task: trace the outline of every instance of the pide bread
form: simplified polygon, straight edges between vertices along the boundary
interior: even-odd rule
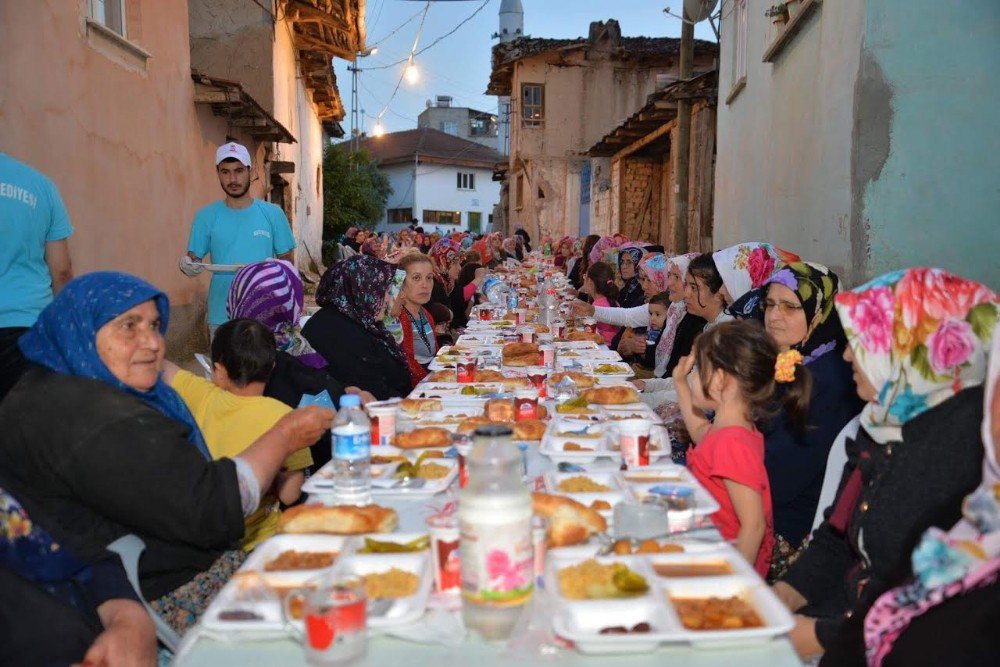
[[[526,420],[513,423],[514,436],[514,440],[535,441],[540,440],[544,434],[546,429],[546,423],[540,420]]]
[[[621,385],[593,387],[581,393],[581,395],[588,403],[595,404],[605,405],[628,404],[640,402],[640,397],[637,391],[632,387]]]
[[[531,343],[518,342],[505,344],[502,350],[502,363],[506,366],[535,366],[539,364],[540,358],[540,353],[538,345]]]
[[[547,541],[549,547],[559,547],[577,544],[586,540],[593,534],[604,532],[607,528],[607,522],[599,512],[568,497],[535,492],[532,496],[533,513],[548,520]]]
[[[563,371],[551,375],[549,381],[552,385],[559,383],[567,377],[571,378],[579,389],[589,389],[595,385],[595,381],[593,377],[577,371]]]
[[[597,333],[589,333],[585,331],[573,331],[564,335],[563,340],[566,341],[592,341],[598,344],[604,344],[605,341],[601,335]]]
[[[448,430],[440,427],[425,427],[423,428],[418,428],[408,432],[397,433],[392,441],[393,446],[404,449],[412,449],[428,447],[436,447],[447,446],[451,444],[451,435]]]
[[[395,510],[377,505],[358,506],[348,505],[333,506],[311,505],[300,505],[285,510],[279,519],[277,532],[298,534],[307,533],[356,534],[375,532],[385,533],[394,531],[398,525],[398,516]]]
[[[456,370],[441,370],[439,371],[432,372],[426,376],[425,381],[435,383],[452,383],[457,382]]]
[[[400,401],[399,406],[402,411],[408,414],[417,414],[424,412],[438,411],[442,409],[442,405],[440,399],[423,399],[417,398],[415,399],[407,398]]]
[[[485,416],[473,416],[465,419],[460,422],[457,429],[459,433],[468,434],[473,433],[477,427],[495,423]]]

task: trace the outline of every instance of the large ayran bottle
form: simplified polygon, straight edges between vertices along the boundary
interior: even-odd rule
[[[530,493],[522,480],[521,454],[512,441],[512,430],[509,426],[496,425],[477,428],[467,461],[468,486],[459,493],[460,542],[463,618],[466,627],[477,632],[487,639],[503,639],[509,636],[523,607],[530,599],[533,590],[532,505]]]

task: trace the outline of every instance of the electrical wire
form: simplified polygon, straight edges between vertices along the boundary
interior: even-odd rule
[[[424,8],[419,10],[386,35],[374,43],[368,46],[368,48],[375,48],[399,32],[404,27],[410,23],[424,12],[427,10]]]
[[[444,39],[453,34],[466,23],[474,17],[493,0],[484,0],[484,2],[470,15],[463,20],[448,32],[441,36],[419,51],[414,52],[407,58],[382,66],[373,67],[368,69],[387,69],[408,61],[430,49]]]
[[[432,1],[428,0],[425,5],[419,26],[412,46],[410,50],[410,57],[411,61],[419,43],[426,17]],[[406,70],[404,67],[389,99],[382,110],[378,115],[379,120],[385,114],[396,95],[405,76]]]

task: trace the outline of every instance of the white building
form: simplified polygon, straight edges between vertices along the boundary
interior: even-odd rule
[[[492,180],[494,166],[505,158],[492,148],[430,128],[417,129],[391,133],[376,137],[366,137],[361,142],[361,148],[367,150],[384,174],[388,177],[393,190],[387,203],[386,217],[378,227],[379,231],[397,231],[408,225],[414,217],[427,232],[438,229],[445,233],[467,230],[476,233],[488,231],[494,206],[499,202],[500,184]]]

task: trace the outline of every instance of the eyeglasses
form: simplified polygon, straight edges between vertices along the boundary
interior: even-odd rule
[[[787,316],[794,314],[795,312],[803,310],[803,306],[787,301],[777,301],[770,299],[765,299],[760,302],[760,308],[764,313],[777,307],[781,314]]]

